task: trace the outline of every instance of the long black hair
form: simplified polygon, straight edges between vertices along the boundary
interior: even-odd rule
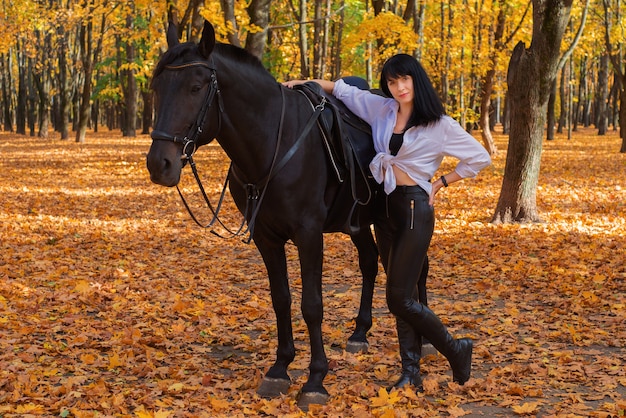
[[[413,111],[406,127],[427,125],[437,121],[445,114],[445,110],[441,100],[434,88],[426,72],[418,60],[407,54],[397,54],[387,60],[383,66],[380,76],[380,87],[384,94],[391,98],[392,96],[387,84],[389,79],[393,79],[407,75],[412,77],[414,90]]]

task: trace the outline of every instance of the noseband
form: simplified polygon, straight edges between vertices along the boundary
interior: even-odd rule
[[[222,99],[216,75],[216,69],[210,63],[202,61],[192,61],[192,62],[176,65],[168,65],[163,69],[173,71],[180,71],[191,67],[202,66],[208,68],[211,73],[207,94],[204,101],[194,122],[186,135],[182,138],[175,136],[163,131],[156,130],[151,133],[152,140],[163,140],[181,144],[183,146],[181,158],[186,160],[186,162],[192,163],[192,157],[198,146],[198,140],[202,132],[210,108],[217,94],[219,110],[218,115],[218,128],[215,136],[221,128],[221,115],[224,110]]]

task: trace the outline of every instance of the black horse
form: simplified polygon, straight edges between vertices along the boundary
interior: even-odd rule
[[[284,87],[265,70],[259,60],[241,48],[216,42],[213,26],[206,21],[200,43],[179,43],[173,24],[168,31],[168,49],[155,68],[152,85],[155,96],[156,118],[147,164],[153,182],[170,187],[178,184],[182,168],[197,148],[216,138],[232,162],[230,187],[231,195],[250,225],[254,224],[251,235],[263,259],[268,272],[272,301],[277,320],[278,344],[275,362],[266,374],[258,392],[263,396],[276,396],[287,391],[290,384],[287,368],[295,356],[291,317],[291,297],[287,273],[285,246],[290,239],[298,249],[302,282],[301,311],[309,331],[311,354],[309,378],[300,391],[299,404],[305,410],[310,403],[325,403],[329,395],[323,385],[328,368],[321,329],[323,315],[322,290],[323,232],[348,232],[358,251],[363,280],[361,303],[354,333],[348,341],[358,347],[367,345],[366,334],[372,323],[371,313],[374,284],[378,269],[378,252],[369,226],[372,222],[371,205],[355,205],[354,193],[338,177],[335,159],[329,158],[328,146],[314,118],[315,108],[304,94]],[[352,216],[360,224],[346,229],[346,220],[355,206],[359,216]]]

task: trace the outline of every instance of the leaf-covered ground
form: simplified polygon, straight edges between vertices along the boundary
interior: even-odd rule
[[[296,394],[306,378],[309,356],[306,330],[299,311],[299,275],[295,250],[289,245],[290,274],[293,286],[297,357],[290,370],[294,383],[290,392],[280,399],[263,400],[254,393],[262,376],[274,359],[276,332],[264,267],[255,248],[236,239],[223,240],[193,224],[174,190],[151,184],[144,164],[150,138],[121,139],[117,133],[91,134],[86,144],[1,134],[0,148],[0,416],[125,417],[305,416],[296,406]],[[613,417],[626,416],[626,155],[618,153],[620,141],[615,132],[601,138],[586,129],[571,140],[561,137],[545,144],[537,199],[544,223],[528,225],[490,225],[504,171],[506,137],[496,139],[501,152],[479,178],[459,183],[439,194],[436,230],[431,249],[430,304],[455,335],[475,338],[473,377],[464,387],[452,383],[450,370],[442,355],[428,354],[423,360],[425,393],[417,395],[409,391],[387,393],[382,389],[399,375],[399,364],[394,323],[385,306],[384,274],[379,274],[369,353],[355,355],[343,351],[359,301],[359,277],[355,251],[346,235],[327,235],[324,274],[325,319],[324,330],[331,370],[324,383],[332,395],[328,405],[310,408],[309,416],[399,417],[472,416]],[[218,146],[209,146],[198,152],[198,164],[208,190],[217,199],[227,164]],[[190,173],[186,171],[182,185],[195,207],[200,207]],[[241,219],[230,205],[224,221],[235,227]]]

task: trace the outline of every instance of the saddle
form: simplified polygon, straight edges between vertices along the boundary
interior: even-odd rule
[[[355,115],[339,100],[333,96],[324,92],[320,85],[314,82],[308,82],[293,87],[307,97],[313,107],[323,106],[323,110],[320,115],[317,122],[323,138],[326,151],[338,181],[342,184],[343,190],[338,195],[330,210],[327,224],[342,224],[338,229],[349,234],[354,234],[362,227],[371,223],[368,219],[361,217],[357,206],[367,206],[373,198],[378,186],[369,169],[369,163],[376,154],[374,149],[370,125]],[[357,87],[368,89],[367,83],[362,78],[350,77],[348,81],[352,84],[358,83]],[[351,199],[352,205],[346,205],[347,196]]]

